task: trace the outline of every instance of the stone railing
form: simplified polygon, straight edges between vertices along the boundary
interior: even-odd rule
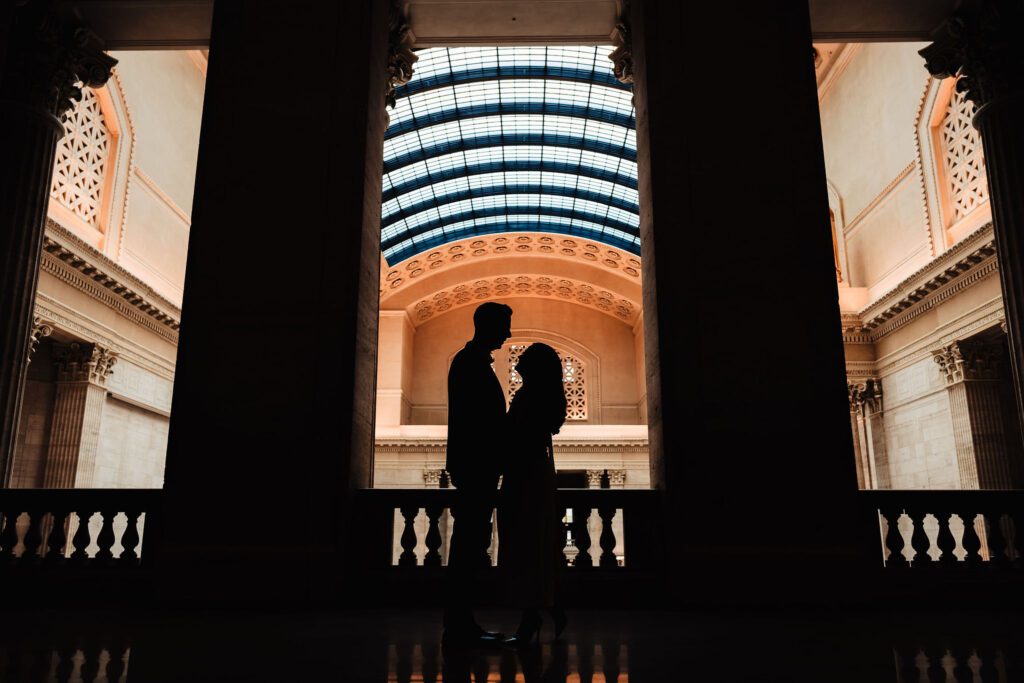
[[[656,565],[658,492],[648,489],[558,489],[557,504],[563,511],[564,564],[574,571],[601,570],[613,573],[618,570],[651,569]],[[368,489],[360,492],[358,499],[362,526],[372,547],[368,549],[365,568],[372,570],[401,569],[417,569],[427,573],[446,564],[448,534],[443,532],[456,491],[449,489]],[[495,536],[489,551],[493,559],[500,552]],[[424,529],[415,521],[424,515],[427,521]]]
[[[880,528],[880,560],[887,573],[907,571],[912,573],[950,571],[952,576],[965,576],[974,571],[986,576],[1016,573],[1024,577],[1024,557],[1020,554],[1024,547],[1024,491],[915,491],[861,491],[867,515],[876,517]]]
[[[116,570],[137,571],[142,565],[142,535],[148,512],[152,524],[152,515],[158,504],[161,490],[155,489],[0,489],[0,568],[43,575],[56,571],[62,574]]]

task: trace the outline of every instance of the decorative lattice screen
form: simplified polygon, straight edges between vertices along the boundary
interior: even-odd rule
[[[563,380],[563,386],[567,402],[567,420],[587,420],[587,399],[585,365],[581,361],[566,353],[557,351],[562,362]],[[510,345],[508,352],[508,365],[509,369],[508,386],[508,398],[510,402],[522,385],[522,378],[515,368],[522,353],[529,345]]]
[[[988,189],[982,145],[979,132],[973,126],[971,122],[974,112],[973,104],[961,93],[954,90],[940,128],[940,137],[946,181],[953,212],[951,219],[955,222],[965,217],[980,205],[988,201]]]
[[[58,144],[51,187],[51,197],[64,206],[88,225],[99,227],[103,187],[111,142],[111,137],[103,116],[98,98],[92,88],[82,88],[83,98],[68,115],[64,123],[65,134]]]

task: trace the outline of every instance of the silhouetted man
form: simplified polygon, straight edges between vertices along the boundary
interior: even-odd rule
[[[474,619],[472,609],[480,571],[490,564],[487,554],[492,532],[491,516],[502,460],[506,407],[504,392],[491,366],[491,352],[500,348],[510,335],[512,309],[507,305],[488,302],[479,306],[474,313],[475,335],[454,358],[448,376],[448,431],[446,468],[457,493],[453,508],[454,524],[448,561],[448,584],[446,592],[444,624],[446,644],[486,645],[500,642],[502,634],[484,631]]]

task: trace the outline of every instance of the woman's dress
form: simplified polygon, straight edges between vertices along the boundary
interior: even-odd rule
[[[498,562],[511,598],[516,605],[523,607],[552,607],[555,603],[556,580],[562,565],[564,538],[562,519],[555,502],[556,488],[551,434],[539,412],[539,407],[531,400],[528,387],[523,386],[514,397],[508,413],[507,453],[499,498],[498,521],[499,540]]]

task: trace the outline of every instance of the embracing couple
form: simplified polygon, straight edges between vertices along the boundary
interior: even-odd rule
[[[523,381],[506,413],[505,394],[492,367],[491,353],[501,347],[511,334],[511,307],[489,301],[479,306],[473,315],[475,335],[454,358],[448,376],[448,412],[447,471],[457,494],[452,510],[454,524],[449,555],[444,620],[444,644],[469,646],[496,645],[520,646],[539,638],[542,608],[553,618],[557,638],[566,625],[566,616],[556,598],[556,577],[562,563],[561,515],[557,509],[552,437],[564,424],[566,411],[560,356],[549,346],[535,342],[521,354],[515,368]],[[499,573],[506,595],[524,612],[514,637],[484,630],[476,621],[472,611],[481,571],[491,563],[487,554],[492,534],[491,517],[500,476],[501,488],[498,493]]]

